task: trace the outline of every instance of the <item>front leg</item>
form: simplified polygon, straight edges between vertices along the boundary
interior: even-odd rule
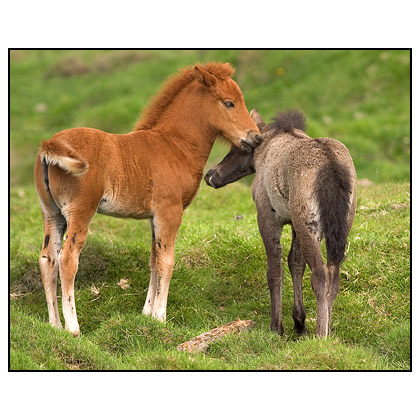
[[[258,224],[260,233],[265,247],[267,259],[267,279],[270,291],[271,301],[271,329],[281,335],[283,334],[284,330],[282,322],[282,294],[283,282],[282,253],[282,249],[280,241],[283,225],[277,220],[275,211],[273,210],[267,197],[260,197],[256,201],[258,216]]]
[[[152,257],[154,252],[155,258],[154,267],[151,261],[151,284],[145,306],[149,307],[153,304],[150,314],[155,318],[163,322],[166,322],[166,310],[169,286],[172,275],[174,263],[175,241],[177,232],[181,223],[183,210],[181,205],[177,206],[168,204],[169,205],[163,205],[156,211],[152,222],[155,235],[154,240],[154,251],[152,249]],[[150,297],[150,304],[148,300]]]

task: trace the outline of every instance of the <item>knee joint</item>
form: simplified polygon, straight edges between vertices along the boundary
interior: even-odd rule
[[[44,253],[42,253],[39,258],[39,264],[41,268],[41,269],[48,268],[53,268],[56,264],[56,260],[48,255]]]

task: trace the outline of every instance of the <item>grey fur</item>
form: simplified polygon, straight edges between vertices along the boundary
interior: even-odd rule
[[[251,114],[261,130],[263,141],[253,152],[253,163],[246,155],[234,148],[217,167],[206,175],[206,182],[217,189],[255,171],[256,175],[252,188],[252,195],[257,207],[259,229],[265,246],[267,258],[267,276],[271,297],[271,329],[283,334],[281,299],[283,283],[283,271],[281,263],[282,250],[280,239],[284,224],[292,224],[292,245],[287,259],[294,286],[294,302],[292,315],[295,323],[295,329],[298,334],[306,333],[305,312],[302,296],[302,280],[306,262],[311,269],[311,283],[317,299],[317,335],[328,336],[330,329],[332,306],[339,289],[339,265],[344,257],[347,238],[354,219],[356,204],[356,174],[351,157],[346,147],[338,141],[330,138],[311,139],[303,130],[304,115],[296,112],[279,113],[273,123],[266,125],[255,109]],[[320,241],[324,235],[326,239],[327,253],[327,265],[323,260],[320,249]]]

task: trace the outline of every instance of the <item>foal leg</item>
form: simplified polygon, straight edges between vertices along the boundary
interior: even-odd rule
[[[328,326],[328,331],[330,330],[331,324],[331,317],[333,304],[336,297],[338,293],[340,285],[339,270],[339,264],[327,264],[329,284],[329,291],[327,292],[328,298],[328,309],[329,313]]]
[[[328,255],[328,248],[327,250],[327,264],[329,283],[329,290],[328,294],[329,318],[328,327],[330,330],[331,324],[331,316],[333,304],[336,297],[338,293],[340,286],[339,264],[330,257]],[[347,227],[345,233],[345,237],[347,240],[353,221],[355,212],[356,204],[356,195],[352,193],[352,200],[350,209],[347,220]]]
[[[47,213],[47,211],[43,211],[44,225],[44,241],[43,248],[40,255],[39,260],[42,281],[45,291],[49,316],[49,322],[53,327],[62,328],[58,309],[57,296],[57,280],[59,268],[59,258],[62,240],[66,226],[66,221],[59,211],[52,215]]]
[[[44,224],[44,241],[41,253],[39,257],[39,263],[42,281],[46,296],[50,324],[55,327],[62,328],[58,309],[57,298],[57,281],[59,266],[59,258],[62,240],[66,227],[66,221],[57,205],[51,195],[44,166],[39,158],[37,158],[34,171],[34,179],[41,206],[41,210]]]
[[[281,234],[283,226],[276,219],[276,215],[270,204],[257,202],[257,217],[259,229],[265,247],[267,259],[267,281],[270,289],[271,305],[271,330],[276,332],[282,335],[284,331],[282,320],[282,294],[283,282],[282,253],[282,248],[280,242]]]
[[[294,302],[292,314],[294,321],[294,329],[298,335],[302,335],[306,333],[306,328],[305,324],[306,314],[303,302],[302,289],[302,285],[303,277],[306,265],[306,261],[302,253],[299,241],[292,225],[292,242],[290,251],[288,257],[288,263],[293,282],[294,292]]]
[[[301,247],[302,253],[311,270],[311,284],[317,300],[317,335],[326,337],[329,333],[330,307],[329,302],[330,286],[328,269],[323,260],[320,248],[321,232],[313,228],[309,229],[306,219],[298,216],[294,217],[292,213],[292,218],[294,221],[294,228]]]
[[[62,289],[62,297],[63,313],[65,321],[65,328],[75,336],[79,336],[80,330],[77,318],[74,291],[74,282],[78,267],[80,253],[86,241],[90,221],[93,216],[88,214],[78,215],[71,213],[72,215],[68,221],[68,235],[61,252],[59,269]]]
[[[327,268],[322,258],[322,255],[320,249],[320,241],[312,236],[308,236],[304,238],[299,238],[302,248],[303,254],[312,271],[311,276],[311,284],[315,294],[317,302],[317,327],[316,331],[318,336],[327,336],[329,333],[330,307],[329,302],[329,277]]]
[[[149,287],[147,295],[145,304],[143,310],[143,314],[148,315],[152,315],[155,298],[157,282],[156,261],[156,241],[155,230],[153,220],[152,218],[150,222],[151,226],[152,242],[151,246],[150,265],[150,270],[151,270]]]
[[[155,296],[151,316],[165,323],[166,319],[166,310],[169,286],[173,271],[174,261],[175,241],[177,232],[181,223],[183,210],[181,206],[169,205],[163,206],[155,213],[153,221],[155,236],[155,242],[156,264],[155,268],[156,274],[156,281]]]

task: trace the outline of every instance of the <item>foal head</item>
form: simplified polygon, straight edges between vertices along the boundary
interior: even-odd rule
[[[232,183],[248,175],[255,173],[254,158],[253,153],[249,153],[237,147],[232,146],[230,151],[220,163],[215,168],[208,171],[205,177],[205,180],[208,185],[216,189],[224,186],[230,183]],[[261,131],[265,125],[262,118],[258,113],[256,109],[252,109],[250,116]]]
[[[255,173],[254,155],[254,151],[249,154],[234,146],[232,146],[231,150],[221,162],[213,169],[208,171],[205,177],[206,183],[214,188],[219,188],[236,181],[249,174]],[[249,114],[257,126],[261,134],[258,138],[259,143],[266,142],[282,131],[291,133],[297,136],[305,136],[306,125],[304,116],[300,111],[288,110],[283,112],[279,112],[273,119],[272,123],[266,124],[261,116],[255,108]]]
[[[194,68],[195,77],[198,81],[200,86],[199,90],[202,94],[202,110],[208,119],[209,124],[222,136],[228,140],[235,146],[249,152],[260,143],[259,130],[255,122],[248,112],[245,103],[242,92],[236,83],[230,76],[235,72],[229,63],[203,66],[197,64]]]
[[[208,185],[216,189],[236,181],[249,174],[255,173],[253,154],[236,147],[232,146],[230,151],[220,163],[215,168],[208,171],[205,177],[205,180]]]

